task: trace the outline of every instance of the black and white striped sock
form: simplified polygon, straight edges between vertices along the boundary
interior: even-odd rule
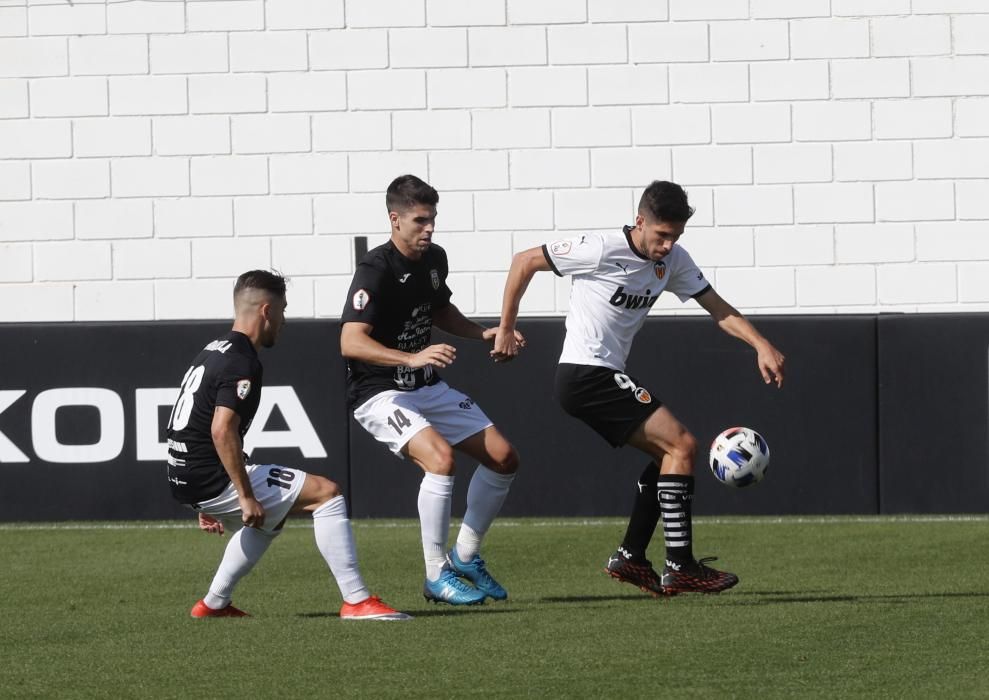
[[[693,561],[691,508],[694,489],[694,476],[661,474],[656,482],[663,526],[667,559],[679,563],[687,563]]]

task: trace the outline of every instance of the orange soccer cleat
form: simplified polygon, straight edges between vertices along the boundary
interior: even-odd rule
[[[411,615],[393,609],[376,596],[372,596],[358,603],[344,603],[340,609],[339,618],[349,620],[373,620],[396,621],[413,619]]]
[[[199,600],[193,607],[190,612],[191,617],[196,618],[221,617],[249,617],[249,614],[229,604],[225,607],[220,609],[213,609],[207,606],[203,600]]]

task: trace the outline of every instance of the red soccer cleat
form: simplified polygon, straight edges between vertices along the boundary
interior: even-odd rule
[[[340,609],[339,618],[350,620],[372,620],[395,621],[414,619],[409,615],[398,611],[385,604],[378,596],[372,596],[356,604],[344,603]]]
[[[193,607],[190,613],[191,617],[196,618],[221,617],[249,617],[249,614],[229,604],[225,607],[220,609],[213,609],[207,606],[203,600],[199,600]]]

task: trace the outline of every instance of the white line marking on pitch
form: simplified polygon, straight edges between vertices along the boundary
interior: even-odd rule
[[[846,524],[937,523],[974,522],[989,522],[989,515],[904,515],[896,516],[701,516],[694,518],[695,523],[703,525],[779,525],[802,524],[837,525]],[[0,531],[50,531],[177,530],[196,529],[195,521],[124,522],[0,523]],[[548,520],[507,519],[494,522],[494,528],[537,527],[611,527],[624,525],[627,520],[617,518]],[[391,521],[376,521],[372,519],[351,521],[356,529],[396,529],[419,528],[416,520]],[[287,522],[286,529],[311,529],[311,522],[307,521]],[[450,526],[458,526],[460,521],[454,521]]]

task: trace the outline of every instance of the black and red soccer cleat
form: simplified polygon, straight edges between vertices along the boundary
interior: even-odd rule
[[[605,571],[612,577],[622,582],[629,583],[636,586],[655,597],[670,595],[664,590],[659,576],[652,566],[651,562],[643,558],[632,558],[623,548],[619,548],[609,559]]]
[[[739,579],[735,574],[722,571],[706,566],[706,562],[713,561],[716,557],[710,557],[695,561],[682,563],[666,560],[661,580],[662,589],[668,595],[693,592],[708,593],[717,593],[732,587],[738,583]]]

